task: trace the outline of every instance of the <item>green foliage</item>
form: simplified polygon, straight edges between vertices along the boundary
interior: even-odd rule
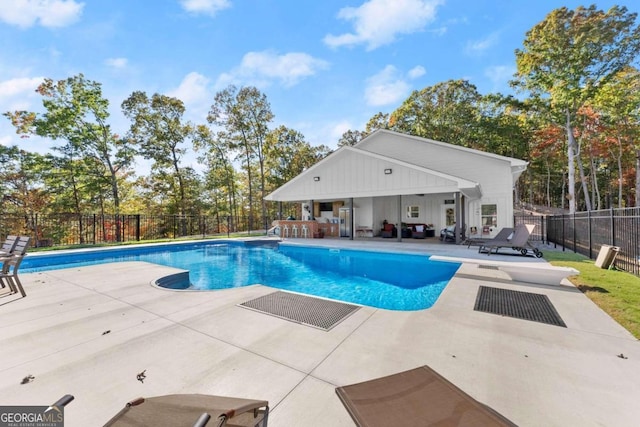
[[[18,133],[25,136],[36,135],[62,141],[64,143],[53,148],[62,155],[55,162],[72,162],[60,169],[70,171],[66,183],[74,186],[74,193],[64,203],[73,205],[79,208],[81,198],[90,198],[92,193],[100,193],[102,199],[110,196],[117,214],[120,205],[119,186],[125,171],[132,163],[136,151],[127,142],[112,132],[109,123],[108,100],[102,97],[101,84],[86,79],[80,74],[64,80],[45,79],[36,91],[43,97],[44,114],[37,114],[32,112],[20,111],[4,114],[10,118]],[[74,180],[81,176],[88,183],[84,186],[75,186]],[[83,168],[73,166],[82,158]],[[80,194],[86,186],[87,194]]]
[[[635,24],[636,14],[628,12],[625,7],[615,6],[606,12],[599,10],[593,5],[588,8],[579,7],[574,11],[563,7],[553,11],[541,22],[527,32],[522,49],[516,50],[517,74],[513,83],[514,87],[529,91],[534,98],[545,98],[557,121],[565,126],[567,135],[567,159],[569,206],[572,213],[576,211],[576,203],[574,169],[577,163],[587,211],[591,209],[590,194],[587,187],[587,181],[574,131],[576,117],[579,110],[589,103],[593,102],[599,91],[635,60],[640,52],[640,28]]]
[[[128,139],[139,147],[139,154],[145,158],[153,161],[152,170],[156,177],[163,180],[162,184],[168,191],[169,198],[173,201],[172,209],[177,209],[180,214],[186,214],[192,201],[187,200],[186,176],[189,172],[182,168],[181,162],[186,150],[185,143],[192,137],[192,125],[183,121],[185,109],[183,102],[179,99],[155,93],[150,99],[144,92],[134,91],[122,104],[123,114],[132,121],[128,135]]]

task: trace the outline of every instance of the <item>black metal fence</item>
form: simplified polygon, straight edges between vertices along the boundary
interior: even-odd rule
[[[619,247],[619,251],[615,260],[615,266],[620,269],[640,276],[640,208],[620,208],[546,217],[547,228],[546,232],[548,241],[593,259],[597,258],[599,252],[602,245],[609,245]]]
[[[251,221],[246,217],[212,216],[196,215],[190,216],[129,214],[125,215],[73,214],[35,214],[31,215],[0,215],[0,241],[10,234],[30,235],[35,246],[73,245],[93,245],[109,243],[189,237],[203,237],[248,232],[250,222],[256,226],[255,234],[265,232],[264,228],[260,229],[263,220],[255,218]],[[640,208],[621,208],[552,216],[532,215],[514,215],[514,225],[526,223],[536,225],[531,239],[544,243],[551,243],[595,259],[603,244],[620,247],[615,262],[616,267],[640,276]]]
[[[248,217],[210,216],[196,215],[192,216],[178,215],[144,215],[140,214],[128,215],[70,214],[35,214],[31,215],[4,215],[0,217],[0,240],[11,233],[30,236],[36,247],[60,245],[92,245],[109,243],[164,239],[174,239],[184,237],[203,237],[242,232],[248,232]],[[253,224],[259,225],[263,222],[254,218]]]
[[[536,226],[533,231],[529,239],[533,241],[538,241],[543,243],[547,242],[547,224],[546,217],[542,215],[514,215],[514,226],[521,224],[532,224]]]

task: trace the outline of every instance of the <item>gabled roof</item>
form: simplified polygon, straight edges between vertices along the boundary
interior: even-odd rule
[[[456,162],[448,162],[443,165],[441,156],[433,155],[437,152],[446,152],[449,158],[469,159],[474,158],[478,161],[497,162],[508,164],[511,169],[514,185],[521,173],[527,169],[528,162],[518,159],[456,145],[421,137],[401,133],[384,129],[379,129],[369,135],[353,147],[404,161],[421,166],[440,170],[445,169],[450,174],[466,176],[461,173],[467,173],[467,167],[464,161],[460,163],[460,167],[456,168]]]
[[[488,186],[504,185],[510,177],[514,184],[529,163],[521,160],[437,141],[386,130],[377,130],[354,146],[340,148],[267,196],[266,200],[278,201],[333,200],[355,197],[374,197],[400,195],[451,193],[460,192],[470,199],[482,198],[481,183]]]
[[[461,192],[471,198],[478,198],[481,194],[480,185],[476,182],[380,155],[353,147],[342,147],[270,194],[264,199],[276,201],[332,200],[353,197],[373,197],[416,194],[429,194]],[[388,169],[392,173],[384,173]]]

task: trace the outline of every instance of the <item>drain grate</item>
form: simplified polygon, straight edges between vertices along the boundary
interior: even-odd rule
[[[474,310],[484,312],[559,326],[566,327],[564,322],[546,295],[504,289],[484,286],[480,286],[477,296]]]
[[[359,306],[296,294],[279,291],[239,304],[240,306],[271,315],[287,320],[328,331],[351,314],[357,310]]]

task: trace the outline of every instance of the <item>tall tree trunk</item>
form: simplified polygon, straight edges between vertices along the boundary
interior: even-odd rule
[[[569,184],[569,205],[570,213],[575,213],[576,209],[575,178],[575,165],[577,164],[580,176],[582,188],[585,200],[586,210],[588,211],[592,210],[590,197],[582,163],[580,160],[579,152],[579,148],[574,135],[569,112],[567,110],[567,117],[566,128],[568,139],[568,162]]]
[[[576,212],[575,187],[575,152],[574,147],[575,143],[575,139],[573,135],[573,130],[571,124],[571,120],[569,110],[566,113],[566,130],[568,139],[567,150],[568,181],[567,185],[568,189],[569,213],[572,214]]]
[[[594,202],[595,206],[596,211],[601,209],[601,198],[598,181],[597,174],[597,168],[595,163],[595,159],[592,153],[590,153],[590,164],[592,180],[592,198]]]
[[[551,171],[548,162],[547,163],[547,167],[546,186],[546,205],[549,209],[551,206],[550,185],[551,181]]]
[[[635,192],[635,207],[640,207],[640,148],[636,148],[636,166],[635,171],[636,169]]]

